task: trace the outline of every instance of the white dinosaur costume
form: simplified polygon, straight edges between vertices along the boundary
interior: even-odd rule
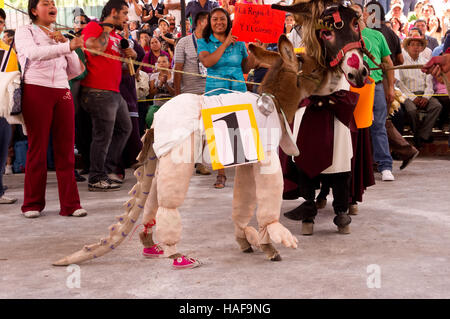
[[[263,133],[260,137],[266,156],[265,160],[257,163],[238,166],[237,170],[234,193],[233,212],[232,216],[235,223],[237,241],[242,244],[241,249],[246,250],[250,246],[245,244],[245,239],[249,243],[257,246],[271,243],[271,238],[276,242],[284,241],[285,245],[295,247],[295,240],[285,228],[278,223],[283,182],[281,169],[277,153],[277,149],[283,136],[283,144],[285,151],[293,155],[298,153],[297,148],[282,124],[275,109],[267,116],[262,113],[256,105],[259,95],[248,92],[231,92],[233,93],[210,96],[202,96],[191,94],[183,94],[174,98],[162,106],[154,115],[153,129],[155,133],[153,148],[159,160],[159,166],[156,173],[157,190],[151,191],[144,208],[143,225],[156,219],[156,233],[163,246],[166,255],[170,256],[176,253],[175,245],[181,237],[181,220],[176,207],[180,206],[189,185],[189,179],[194,163],[195,154],[202,151],[197,149],[201,142],[200,134],[204,133],[201,116],[201,109],[240,104],[252,104],[259,131]],[[194,157],[185,158],[181,161],[174,161],[174,154],[182,154],[185,147],[194,147],[196,151],[187,153]],[[253,215],[257,205],[257,218],[260,225],[259,235],[255,230],[247,225]],[[273,257],[278,253],[274,250],[269,257]],[[275,197],[280,199],[272,201],[266,199]],[[281,238],[278,233],[284,234]],[[160,171],[165,173],[160,175]]]

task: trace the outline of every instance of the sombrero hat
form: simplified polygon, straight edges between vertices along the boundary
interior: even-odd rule
[[[426,47],[428,42],[427,41],[424,36],[421,35],[418,30],[411,30],[409,37],[405,38],[402,43],[404,48],[406,49],[409,45],[411,41],[419,41],[424,45],[422,46]]]

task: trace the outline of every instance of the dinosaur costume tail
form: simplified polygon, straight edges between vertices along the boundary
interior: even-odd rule
[[[54,266],[64,266],[72,264],[77,264],[92,259],[97,258],[115,249],[127,236],[131,232],[137,221],[144,207],[152,182],[156,168],[157,159],[152,146],[153,140],[153,130],[147,130],[144,136],[142,137],[143,147],[137,158],[138,162],[142,165],[134,172],[137,182],[129,193],[131,197],[124,205],[125,213],[115,218],[119,221],[109,227],[109,236],[100,240],[100,242],[85,246],[80,250],[53,263]]]

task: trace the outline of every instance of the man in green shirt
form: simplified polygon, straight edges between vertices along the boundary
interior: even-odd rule
[[[392,173],[392,165],[393,161],[390,152],[388,139],[385,126],[387,115],[387,105],[393,101],[394,97],[394,87],[395,79],[393,70],[386,72],[386,78],[383,78],[383,70],[372,70],[371,75],[376,84],[373,111],[373,122],[370,131],[372,140],[374,161],[378,164],[378,170],[381,172],[383,181],[393,181],[395,179]],[[366,46],[369,52],[374,56],[375,60],[378,64],[382,63],[389,67],[394,66],[390,57],[391,52],[385,39],[382,33],[373,29],[367,28],[365,22],[368,16],[367,10],[362,10],[361,6],[355,4],[350,7],[361,15],[359,22],[362,35]],[[364,60],[369,64],[370,68],[378,67],[365,55]]]

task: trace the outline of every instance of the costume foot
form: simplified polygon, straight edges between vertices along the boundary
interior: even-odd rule
[[[358,205],[356,204],[350,204],[349,207],[349,213],[347,214],[352,215],[358,215]]]
[[[351,222],[351,217],[346,213],[338,213],[333,220],[334,224],[338,227],[338,232],[342,234],[348,234],[350,233],[350,229],[349,226]]]
[[[307,236],[313,235],[314,222],[303,222],[302,225],[302,229],[301,231],[302,235]]]
[[[316,201],[316,205],[317,209],[321,209],[325,208],[327,203],[327,199],[325,198],[326,199],[317,198]]]
[[[288,212],[284,213],[284,216],[292,220],[302,220],[306,218],[310,218],[313,217],[317,214],[317,210],[315,202],[313,200],[309,200],[307,201],[306,201],[296,208]]]
[[[148,248],[143,248],[143,252],[142,255],[147,258],[158,258],[164,255],[164,250],[157,244],[154,245]]]
[[[341,234],[350,234],[350,227],[348,224],[347,226],[339,227],[338,228],[338,232]]]
[[[199,260],[193,258],[189,258],[185,256],[181,256],[173,260],[173,265],[171,266],[175,269],[182,269],[195,268],[201,266],[201,264]]]
[[[270,261],[281,261],[282,259],[278,251],[274,248],[272,244],[261,244],[261,248],[263,251],[267,256]]]

